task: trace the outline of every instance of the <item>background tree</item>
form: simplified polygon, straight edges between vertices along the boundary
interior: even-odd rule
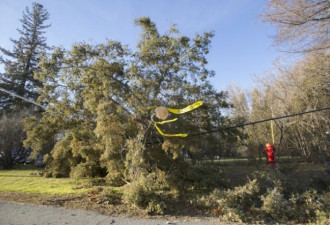
[[[23,13],[23,17],[20,21],[22,24],[22,28],[18,30],[21,36],[18,40],[11,39],[13,45],[13,51],[7,50],[1,47],[0,48],[0,52],[6,57],[0,56],[0,63],[4,65],[4,71],[6,72],[0,74],[0,87],[16,94],[32,100],[36,100],[38,96],[37,89],[42,87],[42,83],[33,77],[34,73],[39,70],[38,64],[40,60],[40,55],[45,53],[49,48],[46,43],[46,38],[44,37],[45,29],[51,26],[45,24],[49,17],[49,13],[44,9],[42,5],[38,3],[32,3],[32,11],[27,7]],[[12,106],[20,107],[30,103],[26,103],[20,99],[14,99],[11,95],[1,92],[0,99],[0,110],[9,110]]]
[[[229,88],[229,100],[233,107],[230,111],[231,117],[233,119],[237,120],[238,123],[246,123],[249,119],[250,110],[248,106],[248,98],[242,88],[238,86],[231,85]]]
[[[268,11],[263,15],[262,20],[277,26],[275,41],[276,46],[284,45],[284,49],[290,52],[301,53],[301,59],[290,66],[275,65],[275,70],[257,81],[258,89],[253,90],[250,99],[251,104],[250,121],[254,121],[268,118],[297,113],[329,106],[329,67],[329,51],[330,43],[329,39],[330,7],[329,1],[319,0],[315,1],[301,0],[271,0],[267,3]],[[327,110],[298,117],[292,117],[274,121],[274,138],[278,154],[300,156],[305,160],[322,161],[329,172],[328,164],[329,158],[326,135],[329,118]],[[247,128],[248,140],[252,155],[262,152],[263,146],[259,144],[272,139],[270,123],[262,123]]]
[[[248,142],[249,158],[253,161],[257,158],[261,159],[263,155],[263,150],[265,143],[269,140],[271,140],[270,135],[270,129],[269,124],[265,123],[257,124],[247,127],[248,138]],[[255,87],[251,93],[251,106],[250,121],[258,121],[267,118],[271,117],[271,114],[266,109],[267,104],[265,100],[265,91],[260,88],[256,89]]]
[[[232,85],[228,88],[229,102],[233,105],[229,110],[229,114],[230,124],[227,126],[234,125],[243,124],[249,122],[250,118],[250,113],[251,111],[248,104],[249,97],[243,89],[238,86]],[[236,129],[236,134],[238,134],[233,137],[237,138],[229,141],[228,145],[233,152],[229,155],[224,156],[236,156],[235,152],[240,156],[248,156],[247,145],[248,147],[247,138],[247,130],[243,127]],[[229,130],[233,132],[233,129]]]
[[[329,106],[329,86],[328,81],[330,77],[329,68],[329,55],[320,53],[306,54],[303,59],[290,66],[277,65],[275,70],[266,77],[259,80],[259,82],[262,104],[257,104],[253,103],[256,98],[252,97],[252,113],[258,109],[262,109],[256,115],[266,118],[292,114],[320,108],[324,108]],[[303,160],[310,161],[319,161],[323,162],[327,171],[328,171],[329,152],[327,144],[327,137],[326,135],[330,119],[328,111],[321,111],[296,117],[292,117],[274,121],[275,144],[277,148],[277,153],[283,155],[300,156]],[[269,123],[263,123],[257,127],[262,126],[267,135],[263,137],[266,140],[271,140]],[[253,132],[258,132],[254,129],[249,132],[249,139],[253,136]],[[251,139],[252,144],[254,139]]]
[[[322,51],[330,49],[330,37],[329,33],[330,19],[330,4],[328,0],[271,0],[267,3],[268,11],[263,15],[262,19],[266,22],[273,24],[277,29],[275,40],[275,43],[279,45],[286,44],[285,48],[292,52],[299,52]]]

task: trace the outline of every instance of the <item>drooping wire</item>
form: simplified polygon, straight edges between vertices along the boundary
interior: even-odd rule
[[[16,94],[12,92],[6,90],[0,87],[0,91],[2,91],[8,94],[21,99],[31,103],[42,108],[44,110],[45,110],[47,109],[43,106],[39,104],[34,101],[24,97]]]
[[[327,106],[327,107],[315,109],[313,110],[303,112],[292,114],[276,117],[272,117],[267,119],[256,121],[236,125],[232,126],[224,127],[216,129],[206,131],[198,133],[192,133],[187,136],[189,137],[194,137],[204,135],[211,133],[219,132],[225,130],[233,129],[235,128],[247,126],[265,122],[273,120],[275,120],[292,117],[312,113],[321,111],[328,110],[330,109],[330,106]]]
[[[205,135],[210,133],[214,133],[222,131],[236,128],[241,127],[252,125],[269,121],[292,117],[321,111],[328,110],[330,109],[330,106],[327,106],[327,107],[315,109],[313,110],[302,112],[293,114],[285,115],[277,117],[273,117],[262,120],[250,122],[242,124],[235,125],[226,127],[219,128],[198,133],[191,133],[187,136],[190,137],[195,137]],[[6,90],[2,88],[0,88],[0,91],[2,91],[13,96],[21,99],[31,103],[42,108],[44,110],[46,110],[47,109],[43,106],[37,103],[36,102],[21,96]]]

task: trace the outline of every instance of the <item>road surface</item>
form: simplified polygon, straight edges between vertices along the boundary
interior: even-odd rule
[[[94,212],[89,211],[68,209],[57,207],[38,205],[33,205],[18,203],[14,203],[0,202],[0,224],[3,225],[167,225],[207,225],[224,225],[220,221],[214,220],[213,221],[200,219],[191,219],[187,221],[183,219],[173,219],[169,220],[163,219],[144,219],[124,217],[117,217],[107,216]]]

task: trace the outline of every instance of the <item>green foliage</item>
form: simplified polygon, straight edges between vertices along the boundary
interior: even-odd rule
[[[101,174],[100,169],[101,169],[100,166],[91,162],[87,162],[85,163],[81,163],[76,166],[72,168],[71,167],[70,177],[77,179],[83,178],[96,177],[100,175]]]
[[[247,183],[247,184],[243,186],[237,187],[233,190],[230,190],[226,192],[228,196],[222,204],[223,204],[231,208],[237,208],[241,210],[249,209],[253,207],[258,207],[259,204],[260,206],[260,202],[258,201],[260,189],[259,188],[256,180],[252,180]]]
[[[131,183],[133,184],[126,185],[123,194],[123,198],[124,202],[131,204],[143,209],[147,207],[150,200],[150,195],[153,194],[149,191],[147,189],[145,186],[139,183]]]
[[[286,222],[290,221],[302,223],[321,221],[326,221],[330,218],[324,216],[324,212],[328,212],[327,206],[318,196],[316,191],[310,188],[307,190],[299,192],[288,183],[284,177],[278,177],[264,173],[257,173],[253,175],[253,179],[248,181],[245,185],[240,186],[227,190],[214,190],[205,201],[209,207],[214,209],[213,212],[226,220],[240,222],[263,221]]]
[[[174,108],[182,108],[198,100],[203,100],[205,106],[181,116],[176,123],[165,125],[161,128],[168,133],[187,132],[192,129],[198,132],[218,126],[224,118],[221,114],[220,109],[227,106],[224,93],[215,91],[207,79],[215,73],[206,69],[206,58],[213,33],[207,33],[190,38],[183,36],[173,27],[164,36],[158,33],[156,25],[148,18],[136,19],[136,23],[142,30],[135,53],[118,42],[108,40],[106,43],[93,45],[82,43],[76,44],[69,50],[58,48],[53,51],[51,55],[42,57],[39,70],[34,77],[44,84],[38,100],[48,106],[40,118],[32,117],[24,122],[27,133],[26,146],[31,146],[34,151],[33,156],[43,153],[48,146],[50,150],[44,159],[47,165],[45,175],[55,177],[69,176],[75,178],[104,177],[107,184],[115,186],[126,186],[122,198],[128,203],[137,206],[153,213],[161,213],[165,209],[161,192],[171,190],[171,195],[175,196],[194,186],[203,189],[221,185],[221,173],[216,169],[209,171],[186,164],[183,152],[200,153],[215,150],[217,145],[209,145],[217,136],[211,136],[203,142],[194,139],[166,138],[159,135],[153,125],[156,119],[147,107],[152,106],[164,106]],[[220,178],[211,179],[214,174]]]
[[[148,214],[157,215],[161,215],[165,214],[166,210],[166,206],[164,202],[162,202],[158,203],[157,201],[153,200],[151,200],[148,204],[147,209],[146,209],[148,213]]]
[[[172,200],[175,198],[175,192],[169,190],[169,186],[164,183],[157,181],[153,175],[149,175],[146,179],[141,179],[137,182],[132,183],[125,186],[124,187],[122,199],[124,202],[134,206],[142,210],[145,210],[146,213],[153,215],[160,215],[164,214],[168,212],[168,204],[173,204]]]
[[[319,213],[322,211],[324,212],[325,208],[324,204],[318,199],[315,191],[313,190],[307,191],[301,194],[292,194],[290,198],[287,200],[278,188],[274,188],[273,190],[269,191],[265,197],[262,197],[263,203],[262,209],[269,217],[278,221],[284,221],[292,220],[300,223],[313,222],[323,218],[318,218],[318,215],[323,216]]]
[[[224,174],[223,172],[218,166],[214,165],[207,164],[201,165],[187,165],[188,169],[185,175],[186,175],[184,179],[187,183],[191,185],[187,187],[193,188],[195,190],[200,190],[207,191],[212,190],[215,188],[223,188],[228,186],[228,184],[224,179]]]
[[[287,221],[292,218],[290,218],[291,211],[291,207],[290,202],[286,199],[284,197],[282,193],[279,188],[276,187],[272,190],[268,191],[268,192],[265,197],[263,195],[261,198],[263,202],[262,210],[269,216],[274,219]]]

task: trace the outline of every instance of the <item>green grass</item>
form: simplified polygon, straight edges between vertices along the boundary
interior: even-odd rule
[[[18,192],[40,194],[62,195],[65,194],[79,194],[86,193],[87,191],[92,189],[95,182],[90,179],[77,180],[69,178],[46,178],[38,176],[37,174],[43,171],[32,165],[20,165],[11,170],[0,170],[0,192]],[[214,162],[224,171],[225,179],[233,186],[243,185],[247,180],[247,178],[257,171],[266,171],[273,172],[264,162],[257,163],[257,165],[247,165],[246,160],[242,160],[240,164],[236,164],[237,160],[226,159],[224,164],[220,162]],[[294,163],[285,163],[280,165],[280,170],[286,173],[288,172],[295,177],[301,177],[307,179],[313,175],[321,173],[323,170],[322,165],[318,164]],[[212,163],[206,161],[202,163]]]
[[[19,168],[15,168],[11,170],[0,170],[0,192],[18,192],[38,194],[65,195],[63,194],[81,194],[86,192],[91,189],[88,184],[89,184],[89,180],[85,180],[77,181],[73,179],[67,178],[46,178],[38,176],[37,173],[43,172],[41,170],[36,168],[29,165],[23,166],[22,164]]]

